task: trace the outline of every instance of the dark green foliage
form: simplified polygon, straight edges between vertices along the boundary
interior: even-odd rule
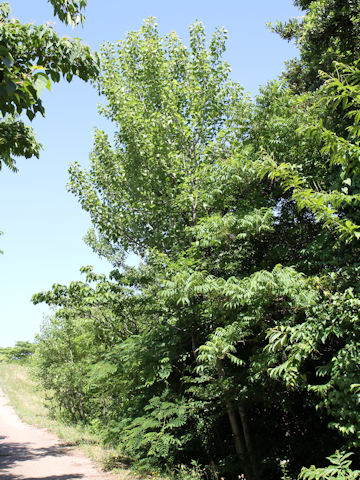
[[[314,465],[309,468],[303,468],[299,477],[300,479],[307,480],[333,480],[337,479],[344,480],[349,480],[356,479],[360,477],[360,470],[352,470],[350,467],[352,462],[349,458],[352,454],[337,451],[333,456],[327,457],[331,464],[327,467],[323,468],[316,468]]]
[[[319,48],[320,38],[312,38],[334,17],[357,23],[345,17],[358,5],[346,1],[340,16],[337,2],[299,2],[300,6],[310,10],[302,23],[280,27],[284,36],[297,35],[303,51],[300,60],[304,74],[295,92],[292,66],[288,72],[289,81],[270,82],[252,103],[229,78],[229,68],[223,60],[225,31],[217,31],[207,48],[203,26],[197,22],[190,29],[190,49],[186,49],[175,33],[161,39],[153,19],[118,44],[104,46],[99,89],[109,102],[100,110],[115,123],[117,131],[113,143],[103,131],[97,133],[88,171],[73,164],[69,187],[90,214],[95,228],[85,237],[88,244],[115,267],[109,278],[94,273],[85,267],[86,281],[54,286],[51,291],[33,296],[35,302],[44,301],[58,309],[39,337],[35,360],[42,383],[54,392],[53,401],[64,417],[89,422],[105,439],[146,468],[175,468],[195,460],[197,476],[201,468],[208,477],[244,478],[248,480],[311,478],[357,478],[357,470],[351,470],[347,452],[330,457],[331,467],[321,467],[332,451],[359,451],[359,319],[358,253],[360,232],[359,203],[359,63],[342,51],[345,39]],[[129,250],[142,256],[138,269],[123,266],[123,258]],[[337,62],[319,76],[316,69],[325,68],[328,51],[338,45]]]
[[[301,54],[300,58],[290,61],[285,76],[298,91],[316,90],[322,83],[318,75],[319,69],[328,73],[334,72],[333,61],[342,61],[350,63],[358,59],[360,54],[360,5],[358,0],[321,0],[309,1],[294,1],[294,3],[305,11],[306,15],[299,19],[293,19],[284,23],[278,23],[271,28],[287,40],[294,40],[299,47]]]

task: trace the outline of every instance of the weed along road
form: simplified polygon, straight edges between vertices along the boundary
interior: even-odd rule
[[[9,404],[9,400],[0,389],[0,480],[73,480],[77,479],[108,480],[115,478],[112,474],[102,472],[92,464],[90,460],[77,450],[65,446],[53,435],[44,430],[27,425],[20,421],[13,408]]]

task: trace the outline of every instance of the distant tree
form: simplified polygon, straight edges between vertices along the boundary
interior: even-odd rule
[[[30,342],[26,341],[17,341],[14,346],[11,350],[11,359],[14,360],[22,360],[27,358],[33,355],[34,351],[34,344]]]
[[[5,363],[9,361],[9,347],[4,347],[0,348],[0,363]]]
[[[0,363],[4,362],[15,361],[13,360],[21,361],[25,360],[32,356],[34,352],[35,347],[33,343],[26,341],[17,341],[14,347],[5,347],[0,349]]]

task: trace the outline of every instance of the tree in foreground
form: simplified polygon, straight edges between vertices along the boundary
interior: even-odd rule
[[[97,57],[78,39],[60,38],[50,25],[36,26],[32,24],[22,24],[16,19],[11,17],[11,11],[9,3],[0,3],[0,112],[2,117],[0,124],[0,169],[3,164],[12,170],[16,172],[16,162],[15,157],[26,157],[39,156],[41,146],[35,138],[32,128],[18,117],[25,114],[31,120],[39,113],[44,115],[45,111],[40,96],[44,88],[50,89],[51,82],[59,82],[62,75],[69,81],[76,76],[86,81],[97,78],[98,72],[98,66]],[[64,22],[74,25],[84,20],[81,11],[86,5],[86,0],[80,0],[79,2],[69,1],[52,0],[51,3],[54,7],[54,13]]]
[[[196,460],[208,476],[234,478],[244,473],[247,479],[307,478],[357,478],[357,457],[351,466],[347,450],[359,451],[358,400],[359,327],[358,246],[359,239],[358,190],[359,75],[357,63],[337,63],[332,71],[321,73],[318,90],[295,93],[291,84],[273,82],[264,87],[254,103],[244,96],[239,86],[230,81],[229,68],[223,59],[225,31],[217,31],[207,48],[203,25],[196,23],[190,28],[190,48],[186,48],[174,33],[162,39],[152,18],[137,32],[130,32],[125,40],[103,48],[99,88],[109,102],[101,110],[116,125],[115,140],[98,131],[88,170],[72,165],[70,187],[91,216],[95,229],[86,237],[89,244],[118,268],[125,253],[135,251],[143,258],[139,268],[114,269],[109,280],[95,276],[87,268],[87,282],[73,282],[69,287],[57,286],[33,299],[58,307],[55,317],[43,330],[36,356],[43,382],[50,381],[56,404],[100,430],[105,440],[118,446],[120,451],[146,466],[171,467]],[[313,15],[321,2],[311,2],[303,27],[319,22]],[[74,405],[65,404],[62,384],[68,385]],[[59,372],[64,373],[64,382],[53,382]],[[56,345],[63,345],[58,356],[54,356]],[[76,355],[69,354],[69,341]],[[334,126],[334,110],[339,122]]]

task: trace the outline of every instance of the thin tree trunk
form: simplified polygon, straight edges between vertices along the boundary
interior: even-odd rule
[[[244,436],[245,442],[246,447],[253,472],[254,480],[259,480],[259,476],[256,459],[254,452],[250,434],[248,426],[247,418],[245,410],[243,406],[239,406],[238,409],[239,414],[243,432]]]
[[[211,459],[210,462],[210,466],[213,478],[216,480],[220,479],[219,478],[219,477],[216,465],[213,459]]]
[[[195,335],[192,331],[191,335],[192,347],[192,352],[195,359],[196,361],[197,359],[197,344]]]
[[[247,460],[245,445],[243,439],[242,434],[239,423],[234,406],[231,400],[225,396],[225,404],[233,436],[235,448],[236,453],[244,469],[244,472],[246,476],[246,480],[254,480],[250,466]],[[218,373],[221,378],[225,378],[225,373],[222,364],[221,360],[217,359],[216,364]]]
[[[85,416],[84,411],[82,398],[82,394],[79,390],[78,393],[79,407],[80,415],[80,419],[83,420],[84,420]]]

